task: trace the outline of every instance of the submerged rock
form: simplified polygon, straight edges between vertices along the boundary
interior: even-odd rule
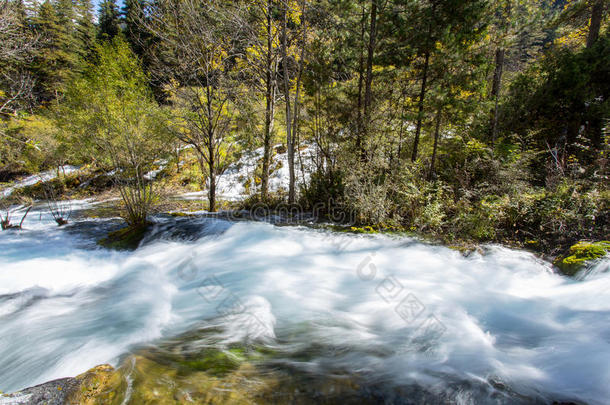
[[[0,404],[5,405],[24,405],[37,404],[60,405],[64,405],[68,393],[78,387],[79,383],[75,378],[64,378],[45,383],[10,394],[0,394]]]
[[[139,226],[128,226],[109,233],[107,237],[98,241],[99,245],[110,249],[121,250],[133,250],[137,249],[140,243],[144,238],[151,225],[147,223]]]
[[[83,404],[87,405],[158,404],[299,404],[319,403],[324,404],[377,404],[388,394],[387,390],[360,382],[360,376],[341,372],[310,372],[296,365],[287,353],[278,348],[256,343],[223,343],[218,337],[219,329],[206,327],[188,332],[149,347],[142,348],[126,356],[116,370],[108,365],[98,366],[76,377],[55,381],[14,394],[14,398],[22,398],[14,404]],[[32,392],[42,392],[44,396],[31,397]],[[411,403],[405,398],[392,403]]]
[[[569,251],[566,255],[558,257],[553,263],[556,266],[565,274],[569,276],[573,276],[591,262],[605,256],[610,250],[610,241],[589,242],[581,241],[570,247]]]
[[[124,384],[123,380],[117,371],[111,366],[106,364],[95,367],[80,375],[75,378],[77,384],[75,388],[68,391],[66,397],[65,404],[75,404],[90,405],[103,403],[108,404],[114,403],[117,393]]]
[[[109,402],[100,402],[98,399],[103,401],[114,396],[115,385],[113,385],[109,382],[116,382],[118,377],[113,367],[106,365],[100,365],[76,377],[64,378],[51,381],[10,394],[6,394],[0,395],[0,404],[5,405],[37,405],[41,404],[52,405],[77,404],[84,404],[111,403]]]
[[[264,345],[252,344],[213,345],[213,333],[209,329],[204,334],[188,333],[155,346],[141,349],[125,357],[117,369],[107,365],[98,366],[76,377],[56,380],[9,395],[0,396],[0,404],[16,404],[20,405],[47,404],[51,405],[70,404],[97,405],[152,404],[168,405],[173,404],[376,404],[384,403],[401,404],[432,404],[459,403],[466,399],[470,403],[525,404],[547,404],[553,402],[540,398],[526,397],[512,391],[510,387],[500,381],[483,382],[479,385],[446,379],[442,385],[426,387],[411,383],[396,385],[378,378],[370,379],[364,374],[344,372],[340,369],[326,370],[307,367],[316,351],[306,350],[308,359],[298,360],[299,355],[286,357],[287,353]]]
[[[269,403],[282,404],[306,404],[314,402],[328,404],[362,403],[367,404],[380,403],[376,394],[363,390],[354,378],[343,376],[309,377],[299,372],[266,367],[247,361],[235,362],[230,370],[223,370],[222,375],[216,375],[214,362],[219,359],[212,359],[199,370],[190,366],[178,367],[172,363],[167,364],[156,359],[148,357],[151,353],[142,353],[127,357],[120,368],[108,374],[104,372],[100,375],[96,368],[84,374],[87,378],[77,377],[79,385],[65,397],[67,404],[108,405],[127,403],[132,404],[265,404]]]

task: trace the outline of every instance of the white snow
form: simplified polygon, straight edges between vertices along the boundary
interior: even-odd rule
[[[223,199],[233,201],[239,200],[260,191],[260,184],[254,184],[255,172],[263,156],[264,151],[262,147],[250,152],[246,152],[238,161],[230,165],[224,173],[217,178],[217,196]],[[269,186],[269,192],[287,191],[289,182],[288,156],[286,152],[282,153],[276,151],[282,144],[278,144],[273,147],[270,169]],[[295,151],[295,173],[297,186],[306,183],[314,169],[313,160],[316,148],[312,145],[302,145],[300,152]],[[47,182],[57,177],[57,170],[53,169],[29,176],[0,191],[4,197],[10,196],[15,190],[41,182]],[[154,179],[168,165],[168,160],[158,160],[156,169],[146,173],[144,177],[148,180]],[[187,199],[196,199],[203,198],[207,195],[207,191],[182,194],[181,197]],[[80,169],[76,166],[65,165],[60,168],[60,173],[70,174]],[[107,172],[107,176],[113,176],[118,171]],[[249,180],[250,188],[246,187]]]
[[[168,162],[169,161],[165,159],[155,162],[156,166],[157,164],[157,169],[152,170],[147,173],[142,177],[147,180],[151,180],[155,179],[158,174],[167,166]]]
[[[262,147],[245,154],[239,161],[231,165],[222,175],[218,177],[217,188],[217,195],[224,199],[233,201],[241,199],[258,191],[260,186],[254,183],[254,175],[258,165],[258,162],[262,159],[264,151]],[[270,169],[269,188],[270,193],[288,189],[289,179],[288,156],[287,152],[281,153],[275,152],[272,157]],[[300,152],[302,159],[299,159],[298,155],[295,151],[295,173],[297,181],[297,185],[308,181],[310,175],[313,169],[311,159],[315,152],[313,146],[307,145]],[[246,184],[249,179],[251,184],[249,190],[246,190]],[[274,151],[282,145],[278,144],[273,147]],[[192,197],[192,193],[188,196]]]
[[[2,190],[3,197],[8,197],[17,189],[36,184],[40,182],[47,182],[56,178],[58,171],[57,169],[47,170],[47,171],[32,175],[25,178]],[[67,175],[74,172],[80,169],[76,166],[67,165],[59,167],[59,173]]]

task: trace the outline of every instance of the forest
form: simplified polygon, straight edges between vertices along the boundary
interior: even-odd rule
[[[91,192],[110,189],[122,197],[122,215],[133,228],[143,224],[168,192],[205,190],[205,209],[211,211],[264,204],[271,210],[287,206],[320,213],[327,220],[347,219],[359,231],[406,231],[451,243],[457,240],[506,243],[554,254],[581,239],[602,239],[609,234],[608,168],[610,107],[610,45],[608,5],[604,0],[305,0],[234,1],[150,0],[101,1],[96,10],[90,0],[2,0],[0,7],[0,134],[0,181],[7,183],[22,176],[69,165],[85,167],[89,174],[113,173],[111,181]],[[224,200],[216,185],[229,166],[253,150],[262,150],[248,179],[243,179],[247,196],[238,203]],[[278,168],[273,156],[284,152],[288,183],[281,189],[270,189],[270,177]],[[73,197],[76,181],[65,174],[50,193],[58,199]],[[32,190],[3,199],[4,206],[38,194]],[[155,168],[162,173],[153,181],[145,175]],[[159,169],[159,161],[171,162]]]

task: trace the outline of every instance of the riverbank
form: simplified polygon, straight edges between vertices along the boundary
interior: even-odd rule
[[[336,224],[335,230],[400,233],[415,236],[424,240],[468,251],[481,244],[496,244],[531,251],[550,261],[566,256],[572,246],[582,241],[597,242],[605,240],[610,233],[610,194],[603,182],[565,179],[544,187],[535,187],[520,181],[513,183],[495,178],[498,184],[474,185],[466,189],[456,188],[446,182],[425,180],[424,172],[412,172],[394,190],[381,187],[379,196],[372,190],[346,188],[348,179],[337,173],[338,178],[325,179],[314,173],[312,145],[302,146],[302,160],[299,165],[301,197],[295,204],[287,205],[286,187],[288,180],[286,149],[276,144],[272,158],[270,192],[265,202],[259,199],[260,180],[258,172],[263,149],[247,153],[232,162],[218,179],[216,204],[219,211],[234,212],[228,216],[274,221],[278,218],[289,224]],[[0,203],[5,208],[15,204],[30,204],[33,200],[48,201],[89,198],[112,202],[98,207],[92,216],[124,216],[124,207],[114,183],[113,173],[92,165],[64,167],[24,177],[9,184],[1,191],[4,197]],[[208,210],[207,194],[196,156],[190,148],[184,148],[179,156],[158,161],[147,177],[154,181],[158,196],[150,214],[175,213],[201,213]]]
[[[467,233],[459,234],[449,229],[448,224],[443,224],[437,229],[426,227],[419,229],[415,227],[407,228],[400,225],[373,225],[357,224],[352,221],[333,223],[331,218],[323,212],[315,211],[304,211],[299,204],[290,206],[278,200],[273,203],[264,204],[256,200],[230,201],[220,200],[220,204],[224,209],[216,213],[208,213],[205,201],[200,200],[201,196],[174,190],[174,194],[165,193],[153,210],[152,215],[164,215],[176,218],[203,217],[218,218],[233,221],[249,220],[267,222],[282,226],[302,226],[356,234],[381,234],[414,237],[426,243],[444,245],[466,254],[479,250],[479,246],[487,244],[496,244],[513,249],[521,249],[534,253],[539,257],[556,265],[567,275],[574,275],[586,262],[603,257],[608,251],[608,241],[591,239],[592,234],[571,233],[569,237],[555,240],[553,235],[541,235],[539,239],[523,237],[525,233],[518,230],[507,234],[515,237],[489,238],[477,238]],[[78,196],[87,196],[90,207],[75,214],[75,219],[88,219],[121,218],[124,207],[117,191],[112,188],[99,192],[73,193],[68,186],[61,197]],[[105,245],[121,248],[134,249],[145,236],[146,229],[137,230],[137,237],[124,241],[124,236],[131,236],[134,232],[127,232],[120,226],[113,230],[109,238],[101,238],[110,242]],[[25,198],[28,204],[33,204],[31,198],[39,196],[28,187],[5,199],[5,204],[23,204]],[[349,214],[345,212],[335,211],[335,218],[350,219]],[[74,200],[62,200],[58,197],[57,201],[69,207]],[[42,190],[42,184],[35,182],[33,190]],[[593,235],[601,237],[605,225],[601,223],[602,232],[598,231]],[[501,235],[506,234],[503,230],[497,230],[496,234]],[[44,200],[37,203],[43,206],[47,206]]]

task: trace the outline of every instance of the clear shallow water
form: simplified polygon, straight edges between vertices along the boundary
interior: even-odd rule
[[[117,363],[120,355],[138,346],[207,325],[215,326],[216,337],[226,342],[256,342],[288,352],[285,362],[307,373],[353,373],[372,383],[399,386],[419,386],[433,392],[442,392],[460,403],[503,402],[539,400],[577,400],[595,404],[607,403],[610,393],[610,277],[607,260],[580,282],[553,274],[550,265],[522,252],[491,246],[484,255],[465,257],[447,248],[423,244],[407,238],[348,235],[295,227],[275,227],[265,223],[233,222],[203,218],[178,220],[178,227],[161,218],[155,236],[134,252],[115,252],[96,248],[95,239],[112,225],[113,221],[92,221],[58,229],[46,212],[32,211],[24,224],[24,232],[0,232],[0,390],[8,392],[60,377],[76,375],[100,363]]]

